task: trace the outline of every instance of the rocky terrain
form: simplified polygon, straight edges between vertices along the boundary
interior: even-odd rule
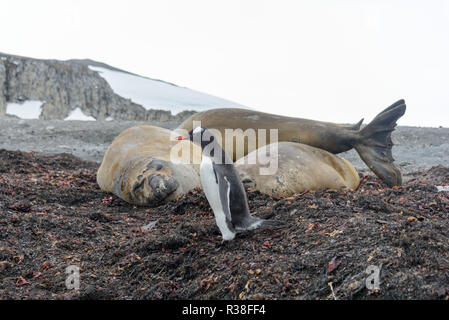
[[[365,175],[356,191],[321,190],[299,194],[286,198],[273,198],[253,190],[247,190],[251,212],[260,217],[283,221],[278,228],[252,231],[240,234],[231,243],[223,243],[213,215],[202,190],[194,190],[174,201],[155,208],[136,207],[100,190],[96,182],[98,163],[82,161],[69,154],[49,155],[0,150],[0,299],[296,299],[328,300],[345,299],[449,299],[449,243],[448,232],[449,192],[438,192],[437,186],[449,184],[449,168],[440,166],[417,172],[401,187],[388,188],[372,175]],[[67,286],[68,267],[79,269],[79,287]],[[377,287],[368,285],[373,267],[379,271]]]
[[[116,120],[161,121],[182,121],[193,113],[188,111],[173,115],[170,111],[160,110],[147,110],[142,106],[120,96],[113,91],[107,81],[96,72],[90,69],[87,65],[107,66],[103,64],[88,60],[72,60],[66,61],[34,59],[0,53],[0,116],[5,115],[7,102],[23,102],[29,100],[43,101],[40,118],[45,120],[64,119],[74,110],[78,108],[85,114],[99,120],[103,120],[110,117]]]

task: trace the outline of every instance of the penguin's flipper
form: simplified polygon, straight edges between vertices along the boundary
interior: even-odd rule
[[[222,206],[222,212],[224,212],[226,225],[230,232],[233,233],[235,232],[235,228],[232,220],[231,207],[230,194],[231,190],[231,186],[229,180],[224,176],[224,180],[220,175],[220,179],[219,176],[215,171],[216,168],[214,166],[214,170],[216,181],[218,184],[220,197],[220,201]]]
[[[230,204],[230,193],[231,189],[230,184],[225,175],[223,180],[219,179],[216,175],[217,182],[219,185],[220,200],[222,205],[223,211],[225,213],[226,219],[227,221],[231,221],[232,223],[232,218]]]

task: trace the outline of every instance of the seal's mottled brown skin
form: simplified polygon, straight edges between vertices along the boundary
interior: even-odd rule
[[[197,186],[201,185],[198,174],[198,167],[190,164],[175,164],[170,161],[170,151],[175,144],[180,143],[189,144],[189,147],[197,149],[191,142],[187,141],[178,142],[169,138],[172,131],[154,126],[137,126],[128,129],[121,133],[110,145],[105,155],[102,163],[97,173],[97,182],[102,190],[113,193],[129,203],[145,206],[151,206],[172,200]]]
[[[263,192],[273,195],[289,195],[309,189],[332,188],[356,188],[359,183],[359,175],[350,163],[332,154],[342,152],[355,148],[365,163],[382,179],[389,185],[401,185],[401,172],[393,165],[391,134],[396,125],[396,120],[405,113],[405,101],[400,100],[380,113],[372,122],[360,130],[361,122],[353,126],[345,126],[331,123],[281,116],[243,109],[216,109],[195,114],[184,122],[178,129],[185,129],[181,135],[192,129],[193,121],[201,121],[201,125],[211,129],[218,129],[225,137],[225,129],[267,129],[267,141],[258,141],[254,147],[249,147],[246,139],[244,154],[236,164],[237,170],[241,171],[243,181]],[[171,162],[170,151],[179,143],[189,143],[190,156],[201,154],[200,149],[189,141],[177,141],[169,137],[176,135],[169,130],[151,126],[138,126],[126,130],[115,139],[107,151],[97,175],[97,180],[102,190],[113,193],[132,204],[153,206],[173,199],[199,185],[198,164],[179,164]],[[269,129],[278,129],[279,148],[278,173],[266,176],[258,174],[261,164],[245,165],[244,160],[257,148],[270,142]],[[224,144],[225,151],[237,161],[238,156],[235,149],[227,150]]]
[[[199,177],[198,164],[177,164],[170,161],[170,154],[173,147],[185,144],[190,148],[190,160],[185,160],[192,162],[194,152],[201,156],[201,151],[199,147],[189,141],[177,141],[172,139],[176,134],[167,129],[151,126],[136,126],[126,130],[117,137],[108,148],[97,174],[97,182],[102,190],[113,193],[129,203],[145,206],[155,206],[174,199],[194,188],[201,185]],[[349,162],[323,150],[296,143],[279,143],[278,171],[275,175],[259,177],[258,172],[260,164],[250,165],[245,165],[246,156],[236,163],[236,168],[242,175],[242,179],[246,184],[251,178],[251,186],[263,192],[273,195],[290,195],[308,189],[330,188],[337,189],[348,187],[355,189],[358,185],[358,174]]]
[[[189,131],[193,128],[194,122],[200,122],[201,126],[218,130],[224,138],[226,129],[240,129],[244,132],[249,129],[267,129],[267,141],[257,141],[257,147],[247,145],[245,139],[245,148],[242,156],[246,155],[258,147],[270,143],[269,129],[278,129],[278,141],[301,143],[325,150],[335,154],[347,151],[353,148],[358,152],[361,158],[374,173],[390,186],[401,185],[402,181],[401,171],[393,164],[391,133],[395,128],[397,119],[405,113],[406,106],[404,100],[400,100],[395,103],[377,115],[373,121],[360,130],[362,121],[353,126],[347,126],[331,123],[298,118],[287,117],[245,109],[214,109],[198,113],[193,115],[182,123],[179,128]],[[234,161],[240,158],[236,151],[234,138],[234,147],[231,151],[225,144],[223,147],[229,155],[233,156]]]
[[[266,166],[259,163],[255,165],[250,163],[248,159],[253,155],[251,153],[244,157],[236,161],[235,166],[240,175],[242,182],[251,188],[270,195],[279,197],[288,196],[310,190],[315,190],[325,188],[335,189],[335,190],[347,188],[352,189],[356,189],[360,182],[359,176],[353,165],[346,160],[321,149],[302,144],[290,142],[281,142],[277,144],[278,162],[278,169],[276,173],[271,175],[264,175],[260,173],[260,168]],[[252,152],[255,153],[260,152],[267,154],[267,149],[273,148],[273,144]]]
[[[338,153],[346,151],[352,148],[352,144],[359,138],[356,130],[357,126],[353,127],[330,123],[282,116],[250,110],[233,108],[225,109],[214,109],[194,114],[182,123],[178,128],[190,131],[193,127],[193,121],[201,121],[202,126],[219,130],[224,138],[226,129],[242,129],[242,131],[249,129],[267,129],[267,142],[270,141],[269,129],[278,129],[278,137],[279,141],[302,143],[326,150],[333,153]],[[237,160],[235,150],[226,150],[228,154],[233,154],[234,161]],[[254,150],[245,148],[245,155]]]

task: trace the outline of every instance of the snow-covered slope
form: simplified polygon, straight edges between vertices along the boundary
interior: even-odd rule
[[[239,104],[227,100],[186,88],[177,86],[163,81],[155,80],[123,72],[108,69],[96,66],[89,66],[89,68],[99,73],[109,84],[115,93],[125,98],[127,98],[147,109],[155,109],[168,110],[175,114],[187,110],[203,111],[208,109],[233,107],[236,108],[247,108]]]
[[[39,101],[35,101],[29,100],[22,103],[16,103],[8,102],[6,106],[6,112],[7,114],[14,115],[20,118],[25,119],[39,119],[39,115],[41,114],[41,107],[43,103],[43,102]]]
[[[85,115],[80,108],[76,108],[76,109],[71,111],[68,117],[67,117],[63,120],[70,120],[87,121],[95,121],[97,120],[93,117]]]
[[[0,118],[6,113],[25,119],[64,120],[130,120],[163,122],[167,121],[182,122],[193,113],[181,111],[202,111],[215,108],[246,108],[237,103],[160,80],[139,76],[103,63],[87,59],[62,61],[37,59],[4,54],[0,53]]]

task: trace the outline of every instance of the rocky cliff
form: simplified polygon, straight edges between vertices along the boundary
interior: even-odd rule
[[[185,111],[173,116],[170,111],[160,110],[147,110],[142,106],[120,96],[115,93],[105,79],[100,76],[97,72],[90,69],[87,64],[74,60],[69,61],[43,60],[10,55],[0,53],[0,116],[5,115],[7,102],[14,102],[18,103],[28,100],[38,100],[43,102],[40,119],[65,119],[71,111],[77,108],[81,109],[85,115],[91,116],[98,120],[103,120],[109,117],[118,120],[183,121],[195,111]]]

